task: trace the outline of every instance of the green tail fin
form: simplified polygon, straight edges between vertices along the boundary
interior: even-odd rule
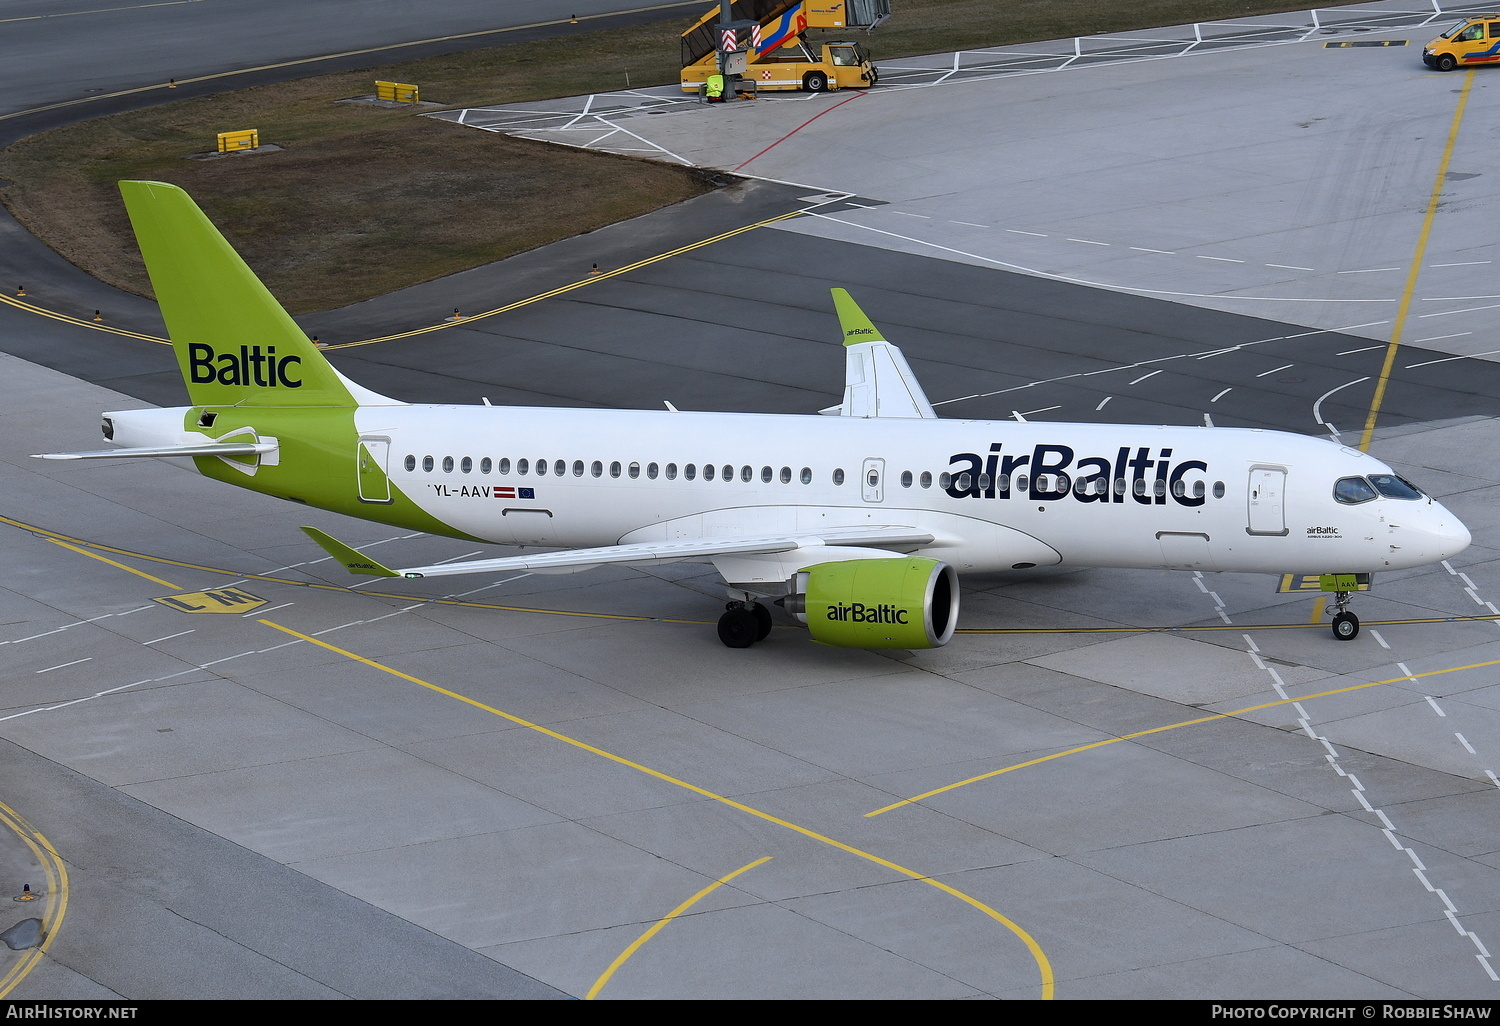
[[[865,342],[886,341],[881,333],[855,302],[846,290],[832,287],[831,292],[844,336],[844,345],[849,346]]]
[[[353,406],[357,403],[343,380],[192,200],[183,190],[167,183],[124,181],[118,183],[193,405],[212,406],[242,405],[288,407]]]

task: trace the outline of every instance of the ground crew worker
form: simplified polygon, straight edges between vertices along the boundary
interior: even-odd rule
[[[706,84],[706,97],[708,103],[720,103],[725,102],[724,93],[724,77],[718,73],[708,77]]]

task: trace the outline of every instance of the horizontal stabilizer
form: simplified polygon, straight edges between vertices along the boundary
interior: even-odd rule
[[[275,442],[245,442],[241,443],[217,443],[198,445],[127,447],[85,452],[34,454],[32,458],[52,460],[65,460],[215,456],[247,456],[268,454],[279,448]]]

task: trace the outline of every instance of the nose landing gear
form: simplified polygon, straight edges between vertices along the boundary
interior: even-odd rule
[[[1352,591],[1335,591],[1336,612],[1332,620],[1332,632],[1335,640],[1348,641],[1352,640],[1358,635],[1360,626],[1357,616],[1347,610],[1351,599]]]

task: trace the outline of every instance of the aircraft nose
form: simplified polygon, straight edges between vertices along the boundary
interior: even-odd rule
[[[1435,503],[1439,514],[1431,528],[1432,536],[1440,553],[1439,558],[1445,559],[1465,550],[1472,543],[1472,536],[1469,530],[1460,520],[1444,507]]]

